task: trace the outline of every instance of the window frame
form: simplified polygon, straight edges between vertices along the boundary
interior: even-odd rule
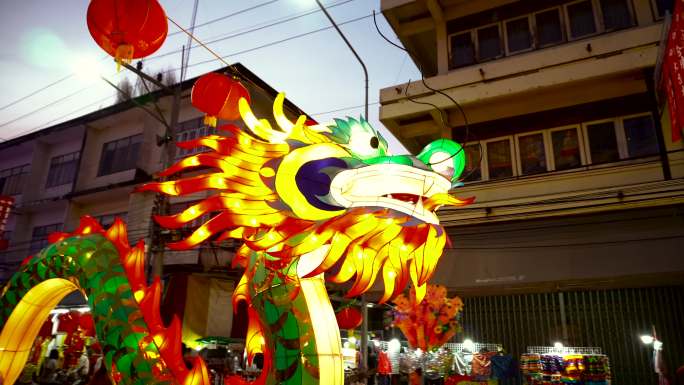
[[[475,29],[467,29],[452,33],[447,36],[447,49],[449,62],[448,65],[449,70],[455,70],[463,68],[474,65],[479,63],[478,59],[477,44],[474,34]],[[473,46],[473,57],[474,59],[473,63],[460,66],[453,66],[453,54],[451,40],[454,37],[459,35],[466,34],[466,33],[470,34],[470,39]]]
[[[658,5],[657,4],[657,0],[651,0],[649,1],[651,8],[652,12],[654,21],[661,21],[665,19],[665,14],[662,16],[659,15]]]
[[[630,20],[630,25],[626,27],[618,28],[607,29],[605,26],[603,14],[603,10],[601,6],[601,0],[592,0],[595,4],[595,8],[598,16],[597,20],[601,27],[599,33],[607,33],[615,31],[618,31],[634,27],[637,23],[633,5],[631,0],[624,0],[627,4],[628,12]]]
[[[0,194],[14,196],[22,195],[24,191],[25,185],[28,182],[25,180],[31,173],[31,163],[28,163],[20,165],[11,167],[0,170],[0,179],[5,179],[5,180],[0,188]],[[8,185],[6,179],[13,178],[19,178],[19,182],[16,182],[13,187],[18,187],[17,191],[12,190],[10,191],[4,191],[8,189]]]
[[[467,142],[462,146],[465,152],[465,148],[469,146],[478,146],[480,149],[480,161],[478,167],[480,171],[480,179],[476,180],[464,181],[460,181],[465,184],[473,183],[477,183],[485,181],[483,168],[482,166],[485,159],[485,147],[483,141],[476,141],[474,142]],[[466,172],[464,168],[464,173]],[[467,162],[467,157],[466,160]]]
[[[50,188],[54,188],[62,186],[67,185],[74,182],[78,170],[80,158],[80,151],[74,151],[69,153],[58,155],[51,158],[46,177],[45,186],[46,189]],[[52,171],[55,160],[59,158],[60,160],[65,158],[69,156],[73,156],[73,159],[59,163],[55,166],[60,166],[68,162],[75,161],[76,165],[72,176],[69,177],[73,180],[62,183],[54,184],[50,184],[50,175]]]
[[[36,253],[45,248],[47,245],[49,235],[54,232],[63,231],[64,227],[64,223],[59,222],[43,225],[33,226],[31,232],[31,238],[29,242],[29,252],[32,254]],[[56,228],[53,230],[46,230],[41,238],[36,238],[36,230],[40,228],[43,229],[54,227]],[[40,245],[37,249],[35,246],[39,244]]]
[[[549,159],[549,165],[550,171],[555,172],[571,172],[587,164],[586,151],[583,132],[581,128],[581,124],[572,124],[546,129],[549,140],[551,157]],[[566,130],[573,128],[576,130],[578,137],[578,143],[580,159],[580,164],[576,167],[570,168],[563,170],[558,170],[556,166],[554,149],[553,148],[552,136],[553,132]]]
[[[602,27],[602,18],[600,12],[600,5],[597,5],[596,0],[577,0],[562,4],[563,8],[563,15],[566,27],[565,31],[567,39],[566,40],[567,42],[576,41],[595,36],[600,34],[603,32]],[[570,29],[571,27],[570,18],[568,10],[568,7],[574,4],[580,3],[588,1],[592,7],[594,22],[595,31],[593,33],[584,35],[579,37],[573,37]]]
[[[506,56],[506,41],[502,42],[503,35],[502,30],[502,22],[498,21],[488,24],[482,25],[472,29],[471,36],[473,39],[475,51],[475,64],[484,63],[499,59]],[[499,35],[499,42],[500,54],[494,57],[489,58],[482,60],[480,58],[480,46],[478,36],[478,31],[492,27],[493,26],[497,26]]]
[[[128,211],[122,211],[118,212],[115,212],[109,213],[93,216],[94,219],[103,227],[107,227],[111,226],[116,218],[119,218],[125,222],[126,222],[128,218]],[[106,224],[104,223],[104,219],[110,219],[108,218],[112,218],[112,223],[108,223]]]
[[[533,18],[533,14],[528,14],[512,18],[505,20],[501,22],[502,26],[504,41],[504,50],[505,56],[510,56],[532,51],[533,51],[537,48],[535,32],[535,26]],[[507,23],[518,20],[527,18],[528,22],[528,30],[530,34],[531,42],[530,47],[525,49],[514,51],[510,51],[509,46]]]
[[[516,150],[517,176],[531,176],[538,175],[543,173],[552,171],[550,161],[549,154],[552,154],[552,149],[549,131],[548,129],[543,129],[539,130],[531,131],[517,134],[514,135],[515,139],[515,143],[514,143]],[[546,166],[546,170],[542,172],[530,174],[524,174],[522,168],[522,153],[520,149],[519,138],[532,135],[537,135],[542,133],[542,138],[544,146]]]
[[[586,164],[590,166],[596,166],[614,163],[627,158],[627,150],[626,141],[624,133],[624,130],[620,121],[621,117],[609,118],[582,122],[583,140],[583,144],[585,148],[586,156]],[[595,164],[591,156],[591,151],[589,135],[589,126],[597,124],[607,123],[612,121],[615,132],[617,151],[618,149],[618,159],[615,161],[604,162]]]
[[[533,38],[535,41],[535,49],[540,49],[550,47],[568,42],[568,36],[566,28],[565,12],[561,4],[557,6],[551,7],[538,11],[531,13],[532,21],[534,23],[533,34]],[[542,44],[539,42],[537,30],[536,15],[547,12],[552,10],[556,10],[558,11],[560,27],[561,31],[561,40],[557,42],[552,43]]]
[[[101,177],[127,171],[136,169],[138,165],[138,161],[140,156],[139,152],[136,157],[135,164],[131,167],[123,169],[116,169],[112,167],[107,170],[103,170],[103,162],[106,148],[109,144],[114,143],[115,147],[114,151],[118,150],[118,143],[127,140],[128,142],[127,146],[130,147],[132,143],[132,138],[139,136],[140,138],[140,142],[141,147],[139,151],[142,151],[142,145],[144,142],[143,133],[136,133],[128,136],[116,139],[103,143],[101,147],[100,158],[99,162],[98,167],[97,177]],[[127,155],[131,155],[128,152]]]
[[[186,120],[179,125],[182,129],[176,133],[176,142],[192,140],[215,133],[217,132],[211,132],[211,127],[203,123],[203,117],[199,117]],[[210,151],[210,149],[203,146],[192,149],[187,149],[176,147],[175,159],[177,160],[188,156]],[[197,124],[198,125],[192,128],[183,127],[192,124]],[[190,133],[195,133],[194,138],[190,138]]]
[[[481,169],[482,181],[499,181],[514,178],[518,176],[517,172],[516,161],[517,155],[514,143],[513,144],[514,135],[506,135],[504,136],[500,136],[493,138],[480,141],[482,145],[482,156]],[[511,161],[511,176],[495,179],[491,179],[489,171],[488,150],[488,143],[493,142],[503,141],[504,140],[508,140],[510,149]]]
[[[624,152],[625,156],[621,160],[627,159],[640,158],[655,156],[659,156],[660,145],[657,140],[657,129],[655,120],[653,114],[649,112],[644,112],[640,113],[626,115],[622,115],[615,118],[619,121],[620,132],[623,137],[624,147]],[[650,117],[654,133],[656,136],[656,148],[659,150],[656,153],[648,155],[634,157],[629,154],[629,147],[625,130],[624,125],[624,120],[639,117]]]

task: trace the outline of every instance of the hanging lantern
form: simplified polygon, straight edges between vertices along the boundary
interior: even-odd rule
[[[337,322],[340,329],[353,329],[357,328],[362,324],[363,320],[363,316],[361,312],[355,307],[350,306],[341,310],[335,314],[336,316]]]
[[[87,23],[89,31],[97,44],[117,61],[117,70],[122,62],[130,63],[132,59],[145,57],[155,52],[163,43],[167,35],[168,29],[165,12],[157,0],[92,0],[87,10]]]
[[[234,120],[240,117],[238,106],[238,101],[244,97],[249,103],[250,97],[248,91],[239,81],[222,74],[212,72],[201,76],[195,83],[192,90],[191,97],[192,104],[198,109],[206,114],[204,124],[215,127],[218,119],[230,120]]]

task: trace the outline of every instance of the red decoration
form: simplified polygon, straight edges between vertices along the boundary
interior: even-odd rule
[[[458,318],[463,308],[463,303],[459,297],[447,298],[447,291],[444,286],[428,284],[424,301],[416,302],[415,289],[411,288],[408,299],[403,294],[395,298],[394,325],[400,329],[407,339],[410,346],[414,348],[419,348],[424,351],[431,351],[441,346],[455,335],[461,328]]]
[[[84,335],[87,336],[94,337],[95,335],[94,322],[92,315],[88,313],[81,315],[79,321],[79,325]]]
[[[0,251],[8,248],[9,244],[8,240],[1,239],[3,235],[6,223],[10,213],[14,200],[14,198],[10,196],[0,196]]]
[[[681,140],[684,126],[684,60],[681,59],[684,57],[684,5],[682,0],[675,1],[671,25],[662,68],[661,86],[667,94],[671,123],[671,137],[673,142],[677,142]]]
[[[60,314],[58,317],[59,322],[57,332],[64,332],[68,334],[74,333],[77,329],[79,325],[80,313],[77,311],[69,311],[71,312]]]
[[[41,327],[40,331],[39,329],[38,337],[51,337],[52,335],[53,323],[50,316],[45,321]]]
[[[87,10],[87,23],[89,31],[96,42],[101,48],[116,59],[118,65],[122,62],[129,63],[132,59],[145,57],[156,51],[163,43],[167,35],[168,29],[165,12],[157,0],[92,0]]]
[[[350,306],[343,309],[336,313],[336,318],[340,329],[354,329],[358,327],[362,324],[363,320],[363,316],[361,312],[355,307]]]
[[[209,73],[200,77],[194,84],[191,95],[191,103],[198,109],[206,114],[205,119],[205,124],[215,127],[218,119],[231,120],[237,120],[240,116],[238,106],[239,99],[243,97],[250,103],[250,97],[248,91],[240,82],[222,74],[216,73]]]

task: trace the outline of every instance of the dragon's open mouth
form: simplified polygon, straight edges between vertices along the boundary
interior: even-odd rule
[[[385,207],[409,214],[425,222],[436,224],[440,222],[434,212],[436,205],[426,205],[425,203],[437,196],[446,196],[451,185],[449,180],[434,172],[400,164],[377,164],[356,169],[346,170],[336,175],[331,184],[330,192],[333,199],[340,205],[346,207]]]
[[[404,202],[408,202],[415,205],[419,200],[423,200],[426,198],[418,195],[410,194],[396,193],[398,194],[387,194],[383,195],[383,197],[391,199],[399,200]]]

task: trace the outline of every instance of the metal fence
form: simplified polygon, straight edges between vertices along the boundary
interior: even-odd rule
[[[464,298],[463,336],[478,341],[501,343],[508,352],[517,357],[526,351],[527,346],[539,345],[546,346],[559,342],[572,346],[598,346],[609,356],[613,373],[613,385],[645,385],[658,383],[653,370],[652,347],[641,342],[640,335],[650,334],[652,324],[656,328],[659,340],[663,341],[666,362],[671,373],[684,363],[684,286],[667,287],[582,291],[476,297]]]

